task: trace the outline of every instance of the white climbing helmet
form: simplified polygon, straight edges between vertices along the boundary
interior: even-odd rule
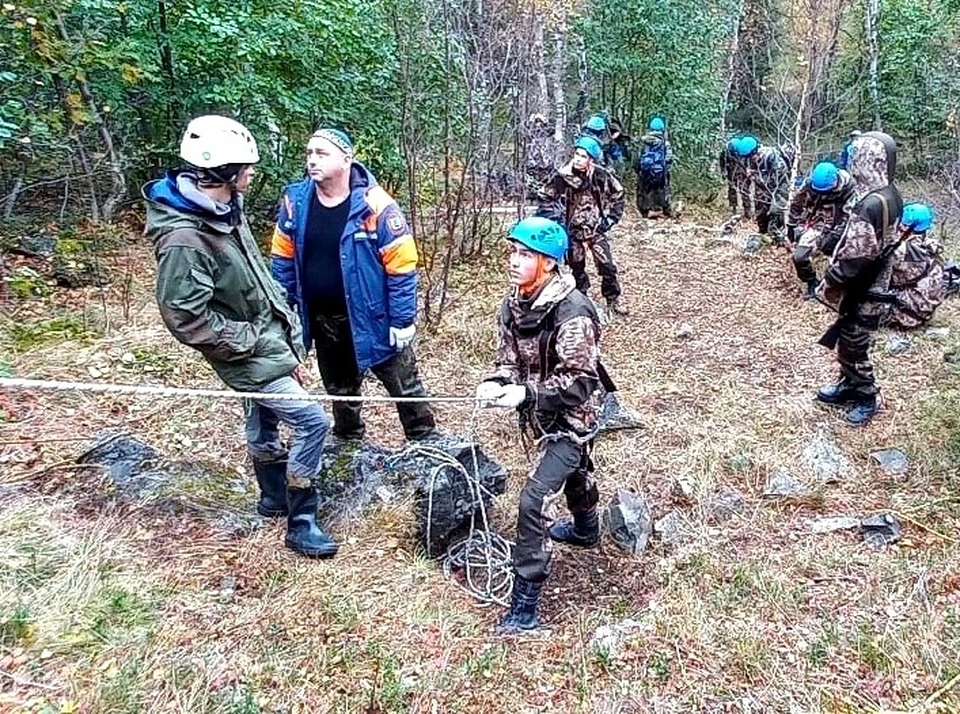
[[[217,115],[204,115],[191,120],[185,130],[180,146],[180,157],[193,166],[204,169],[214,168],[234,164],[247,165],[257,163],[260,159],[256,142],[251,133],[240,123],[230,118]]]

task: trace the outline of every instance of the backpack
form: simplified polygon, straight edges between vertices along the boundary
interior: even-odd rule
[[[639,174],[647,185],[662,185],[666,179],[667,168],[665,139],[660,139],[653,143],[646,144],[638,159],[636,167]]]

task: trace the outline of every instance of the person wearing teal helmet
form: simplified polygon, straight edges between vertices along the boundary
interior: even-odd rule
[[[814,167],[790,202],[787,220],[787,237],[793,248],[793,260],[797,276],[806,286],[805,299],[814,300],[819,279],[813,265],[813,258],[819,254],[831,255],[845,228],[856,200],[856,185],[849,173],[836,167],[832,162],[821,162]]]
[[[540,445],[536,465],[521,491],[513,557],[514,581],[510,607],[496,628],[500,634],[515,634],[536,630],[539,626],[538,606],[541,592],[550,572],[551,552],[545,544],[548,538],[580,547],[593,547],[599,544],[598,494],[591,455],[604,393],[599,360],[600,319],[591,301],[576,288],[574,280],[557,269],[567,248],[567,233],[558,223],[539,216],[521,220],[506,235],[511,247],[508,265],[510,292],[500,307],[495,368],[477,387],[476,397],[483,406],[517,409],[522,427]],[[550,525],[545,507],[563,492],[574,521]]]
[[[669,142],[665,136],[665,125],[662,118],[655,117],[649,123],[650,131],[640,138],[641,146],[634,167],[637,174],[636,197],[638,210],[644,218],[649,217],[651,211],[660,211],[665,218],[674,216],[670,196],[670,170],[673,159],[673,153]]]
[[[736,147],[737,152],[746,162],[748,179],[754,184],[754,197],[756,208],[756,219],[759,233],[771,235],[778,244],[782,244],[783,240],[784,215],[789,198],[790,184],[790,163],[785,158],[785,153],[782,149],[761,144],[754,136],[748,135],[741,138]]]
[[[540,190],[538,196],[540,203],[539,214],[554,217],[562,223],[568,232],[570,242],[567,259],[579,290],[586,295],[590,284],[586,271],[586,257],[591,254],[601,281],[601,293],[611,310],[617,314],[625,316],[628,312],[621,299],[621,288],[607,232],[621,219],[624,208],[624,190],[617,178],[599,163],[603,149],[593,137],[581,135],[574,143],[574,152],[569,162],[560,168]]]
[[[903,248],[896,251],[893,256],[889,290],[890,298],[887,312],[883,317],[883,321],[903,329],[912,329],[927,323],[946,296],[950,281],[950,276],[940,257],[942,246],[928,234],[934,226],[934,213],[929,205],[922,203],[912,203],[904,206],[901,216],[901,233],[906,236]]]
[[[746,160],[740,156],[738,149],[740,140],[739,136],[730,139],[724,146],[719,155],[719,165],[720,171],[727,184],[727,196],[728,204],[731,215],[752,218],[754,211],[752,201],[751,185],[747,177],[747,171]]]

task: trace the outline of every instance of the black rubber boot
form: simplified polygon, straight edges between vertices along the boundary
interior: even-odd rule
[[[339,545],[327,535],[317,522],[318,497],[315,489],[287,489],[289,514],[285,542],[286,547],[308,557],[319,558],[327,558],[335,555]]]
[[[816,301],[816,289],[819,284],[817,280],[811,280],[806,282],[806,289],[804,295],[804,299],[808,301]]]
[[[528,633],[538,630],[540,626],[538,611],[538,605],[543,583],[534,583],[516,575],[514,581],[510,609],[495,628],[496,633],[503,635]]]
[[[864,426],[869,423],[878,410],[877,396],[873,395],[868,397],[863,397],[856,401],[853,407],[847,412],[846,419],[847,423],[853,426]]]
[[[860,398],[856,391],[842,380],[836,383],[822,387],[816,392],[816,400],[824,404],[833,405],[845,405],[857,402]]]
[[[584,548],[592,548],[597,546],[600,542],[599,516],[595,508],[588,511],[574,514],[573,521],[559,522],[553,525],[549,530],[549,535],[552,540]]]
[[[254,469],[260,491],[260,497],[256,509],[259,514],[265,517],[272,518],[286,516],[288,512],[286,488],[286,471],[287,463],[286,459],[268,462],[260,462],[254,461]]]

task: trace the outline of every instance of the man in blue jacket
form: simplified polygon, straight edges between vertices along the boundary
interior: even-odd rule
[[[417,302],[417,247],[401,210],[366,167],[353,159],[353,146],[347,135],[337,129],[320,129],[311,136],[307,146],[306,166],[309,177],[285,187],[271,247],[273,276],[286,289],[289,301],[301,316],[305,348],[315,345],[323,386],[331,396],[359,395],[364,373],[371,369],[392,397],[426,397],[426,392],[418,374],[413,348]],[[406,438],[420,440],[435,430],[434,415],[426,402],[397,404]],[[333,402],[334,435],[345,440],[361,440],[365,430],[359,402]]]

